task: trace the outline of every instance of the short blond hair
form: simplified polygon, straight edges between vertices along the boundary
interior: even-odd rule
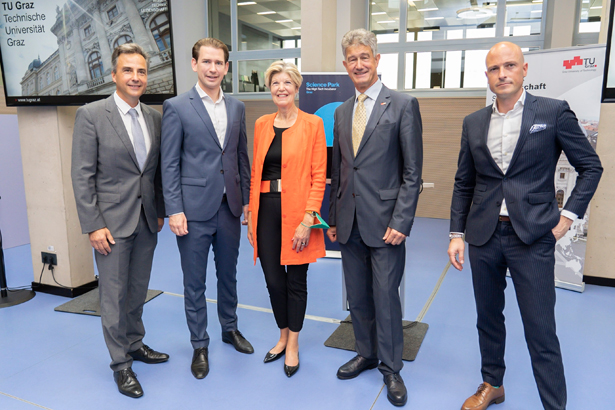
[[[303,78],[295,64],[280,60],[272,63],[266,71],[265,74],[265,83],[269,89],[271,86],[271,82],[274,75],[281,73],[287,73],[298,90],[301,86]]]

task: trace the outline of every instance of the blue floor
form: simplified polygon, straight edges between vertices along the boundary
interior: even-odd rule
[[[159,238],[150,287],[166,292],[145,305],[146,344],[172,355],[168,363],[154,365],[137,363],[133,365],[146,394],[140,399],[131,399],[118,394],[109,366],[109,357],[103,340],[99,318],[56,312],[52,309],[65,302],[66,298],[39,293],[28,303],[0,310],[0,409],[15,410],[43,408],[55,410],[140,409],[342,409],[391,409],[379,373],[375,370],[364,373],[354,380],[340,381],[335,376],[338,367],[353,356],[352,352],[328,348],[323,343],[338,325],[307,319],[300,338],[301,370],[290,379],[283,374],[283,361],[264,365],[261,359],[277,340],[278,332],[272,314],[249,308],[271,308],[260,265],[253,266],[251,248],[246,239],[242,241],[238,271],[239,303],[248,306],[238,310],[240,329],[255,347],[256,354],[244,356],[222,342],[214,303],[209,304],[210,361],[211,371],[205,380],[194,380],[189,369],[192,352],[183,309],[182,278],[174,235],[165,227]],[[480,362],[475,324],[476,317],[469,269],[468,265],[461,273],[451,268],[424,319],[430,328],[415,362],[406,362],[401,373],[408,388],[408,409],[446,410],[459,409],[466,397],[473,393],[480,382]],[[613,322],[615,307],[615,289],[588,285],[584,294],[558,289],[557,316],[568,386],[568,409],[589,410],[613,409],[615,401],[615,329]],[[408,242],[405,319],[414,320],[427,300],[447,262],[448,220],[418,219]],[[507,291],[507,345],[506,402],[491,408],[499,410],[532,410],[541,408],[531,369],[513,286],[510,282]],[[347,317],[341,302],[341,266],[339,260],[323,259],[311,265],[308,275],[308,315],[338,319]],[[33,279],[29,245],[5,250],[8,283],[12,287],[30,284]],[[209,270],[207,298],[216,299],[215,274]]]

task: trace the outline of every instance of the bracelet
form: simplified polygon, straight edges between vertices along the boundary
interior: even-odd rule
[[[311,228],[312,227],[305,224],[302,222],[301,221],[301,225],[302,225],[307,228]]]

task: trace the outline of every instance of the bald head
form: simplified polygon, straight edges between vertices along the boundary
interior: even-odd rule
[[[506,107],[513,106],[523,93],[523,84],[524,78],[527,74],[528,63],[525,63],[523,54],[520,48],[515,44],[508,42],[500,42],[492,47],[489,51],[486,58],[486,74],[491,91],[496,94],[498,109],[506,111]]]
[[[490,57],[493,58],[498,56],[503,53],[515,55],[516,57],[520,59],[521,65],[525,62],[522,50],[519,46],[513,43],[509,42],[501,42],[494,45],[489,51],[486,57],[486,66],[489,67],[489,61]]]

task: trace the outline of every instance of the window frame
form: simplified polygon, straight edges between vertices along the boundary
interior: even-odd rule
[[[583,0],[577,0],[577,4],[575,16],[575,24],[573,36],[573,46],[579,46],[586,45],[599,44],[599,32],[593,33],[580,33],[580,28],[582,9]],[[601,26],[602,28],[603,21],[601,21]]]
[[[406,41],[408,9],[408,2],[400,1],[400,13],[398,31],[399,36],[398,42],[378,44],[378,54],[398,54],[397,82],[398,86],[397,90],[403,92],[411,92],[415,95],[420,94],[430,94],[430,96],[484,96],[485,88],[471,88],[405,89],[406,53],[459,51],[474,50],[488,50],[495,44],[502,41],[512,41],[523,48],[544,47],[546,26],[547,4],[549,0],[543,0],[542,6],[541,33],[537,35],[515,36],[505,36],[506,18],[506,0],[497,0],[497,16],[495,28],[496,30],[495,37],[486,38],[419,41]],[[370,8],[371,0],[364,0],[366,8],[366,17],[365,26],[371,30],[371,13]]]
[[[97,50],[93,50],[88,56],[86,61],[87,63],[88,70],[90,77],[90,81],[104,76],[104,69],[101,52]],[[96,70],[100,70],[100,74],[101,75],[97,76],[92,75],[98,71]],[[96,56],[96,58],[92,59],[93,56]],[[98,63],[98,65],[94,66],[95,63]]]

